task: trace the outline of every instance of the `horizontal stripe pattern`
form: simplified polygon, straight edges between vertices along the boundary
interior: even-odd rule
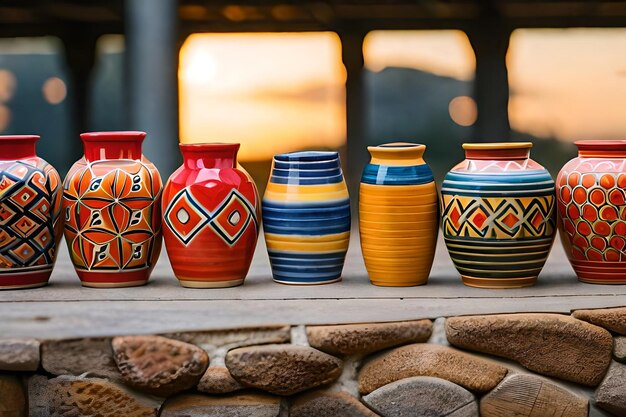
[[[372,164],[368,164],[365,168],[362,175],[361,182],[366,184],[383,185],[415,185],[424,184],[435,181],[430,167],[426,164],[411,166],[391,166]]]
[[[275,156],[269,183],[262,202],[263,227],[274,280],[282,283],[297,284],[315,284],[332,282],[340,279],[349,242],[351,221],[349,196],[340,165],[338,154],[334,152],[302,152]]]
[[[545,170],[537,170],[535,171],[528,171],[505,173],[475,173],[449,172],[444,179],[441,190],[442,194],[473,195],[480,194],[487,195],[491,197],[504,197],[516,195],[548,195],[554,192],[554,182],[549,173]]]

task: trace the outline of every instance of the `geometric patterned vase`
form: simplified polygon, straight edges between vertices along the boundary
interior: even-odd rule
[[[81,134],[85,155],[73,165],[65,179],[63,187],[63,214],[65,221],[64,233],[71,259],[83,286],[108,288],[137,286],[146,284],[161,250],[161,220],[160,203],[162,187],[161,179],[156,167],[142,155],[141,146],[146,134],[142,132],[97,132]]]
[[[463,145],[467,158],[451,170],[446,176],[442,186],[442,226],[445,243],[455,266],[468,286],[487,288],[512,288],[533,285],[546,261],[555,236],[555,184],[547,170],[529,158],[531,143],[471,143]]]
[[[46,285],[49,279],[56,259],[57,249],[62,233],[62,222],[60,218],[61,206],[61,180],[56,170],[45,161],[36,155],[35,144],[40,136],[0,136],[0,289],[34,288]]]
[[[374,285],[387,286],[410,286],[426,284],[433,263],[438,231],[438,194],[431,170],[422,157],[426,148],[422,145],[407,143],[392,143],[383,145],[367,147],[372,159],[365,168],[361,179],[359,203],[359,222],[361,246],[366,268],[371,281]]]
[[[258,220],[260,204],[256,185],[245,171],[237,165],[237,155],[240,145],[223,143],[179,144],[184,161],[182,166],[174,172],[167,182],[163,194],[163,230],[166,249],[174,272],[182,286],[192,288],[215,288],[230,287],[242,284],[248,272],[257,243],[259,228]]]
[[[557,178],[557,188],[558,224],[562,241],[567,255],[580,281],[598,284],[626,284],[626,141],[616,140],[612,141],[575,141],[579,151],[578,156],[564,165]]]
[[[274,280],[279,283],[300,285],[315,284],[327,284],[341,280],[343,266],[350,239],[350,202],[347,188],[342,171],[338,153],[330,151],[310,151],[274,155],[269,181],[263,199],[263,221],[265,237]]]

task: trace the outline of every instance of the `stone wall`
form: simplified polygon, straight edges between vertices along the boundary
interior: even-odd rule
[[[317,326],[270,326],[259,328],[68,340],[0,340],[0,417],[37,416],[130,416],[194,417],[199,416],[309,417],[484,416],[626,416],[626,307],[610,309],[575,311],[571,316],[554,314],[515,314],[457,317],[389,323]]]

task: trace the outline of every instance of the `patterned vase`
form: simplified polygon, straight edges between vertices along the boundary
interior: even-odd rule
[[[409,143],[392,143],[383,145],[367,147],[372,157],[370,163],[365,167],[360,184],[359,213],[359,223],[361,246],[366,268],[373,284],[383,286],[412,286],[426,284],[434,256],[438,231],[438,195],[431,170],[423,159],[426,146]]]
[[[555,236],[555,186],[550,174],[540,165],[529,158],[531,143],[473,143],[464,145],[466,159],[451,170],[446,176],[442,186],[442,226],[445,242],[451,257],[465,284],[469,286],[488,288],[512,288],[533,285],[547,258]]]
[[[342,173],[338,152],[295,152],[274,156],[270,177],[263,200],[263,220],[266,243],[272,268],[273,277],[276,282],[287,284],[322,284],[335,282],[340,280],[350,237],[350,204],[348,192]]]
[[[567,163],[560,172],[557,178],[557,188],[558,224],[563,245],[570,261],[580,281],[599,284],[626,284],[626,141],[577,141],[578,156]]]
[[[142,132],[98,132],[81,134],[85,155],[73,165],[64,181],[63,208],[65,219],[65,237],[72,261],[84,287],[125,287],[142,285],[146,283],[157,260],[161,249],[161,219],[160,204],[162,184],[158,170],[142,155],[141,146],[146,134]]]
[[[45,161],[36,155],[35,143],[40,136],[0,136],[0,289],[32,288],[46,285],[52,272],[56,257],[57,249],[62,233],[62,221],[60,221],[61,203],[61,180],[56,170]]]

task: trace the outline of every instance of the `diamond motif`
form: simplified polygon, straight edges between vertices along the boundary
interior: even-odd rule
[[[33,257],[38,254],[33,247],[26,242],[25,242],[16,248],[10,251],[10,253],[22,261],[23,264],[26,264]]]
[[[513,230],[519,221],[519,219],[516,215],[511,212],[510,212],[504,216],[501,220],[502,223],[506,225],[509,229]]]
[[[234,245],[244,232],[250,222],[254,217],[254,210],[244,196],[233,189],[231,192],[214,212],[212,213],[213,217],[210,224],[213,228],[230,246]]]
[[[189,191],[185,188],[178,193],[172,200],[166,209],[164,217],[165,222],[172,232],[186,245],[190,242],[201,229],[209,222],[210,218],[201,205],[194,198]]]
[[[482,230],[485,225],[485,221],[486,221],[488,217],[487,215],[482,208],[483,207],[480,207],[476,209],[476,210],[471,216],[469,219],[474,226],[478,228],[478,230]]]
[[[25,216],[15,222],[11,227],[17,233],[26,238],[32,230],[39,225],[34,221]]]

